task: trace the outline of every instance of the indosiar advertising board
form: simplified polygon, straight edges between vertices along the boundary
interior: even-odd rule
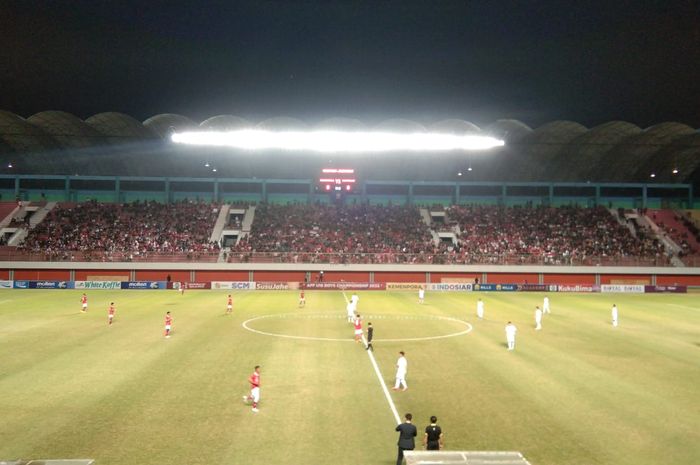
[[[473,283],[432,283],[427,285],[427,290],[432,291],[462,292],[469,292],[473,291]]]

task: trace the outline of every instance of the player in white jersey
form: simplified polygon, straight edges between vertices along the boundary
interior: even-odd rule
[[[425,289],[421,286],[418,291],[418,294],[419,304],[423,304],[424,303],[425,293]]]
[[[477,316],[479,319],[483,319],[484,317],[484,303],[480,297],[477,302]]]
[[[613,304],[611,312],[612,320],[612,325],[613,327],[617,327],[618,325],[618,309],[616,305],[614,304]]]
[[[535,315],[535,322],[536,326],[535,330],[541,330],[542,328],[542,317],[543,313],[539,306],[536,306]]]
[[[550,310],[550,306],[549,297],[547,296],[545,296],[543,300],[543,305],[542,310],[543,314],[551,313]]]
[[[505,327],[506,338],[507,340],[508,350],[515,350],[515,340],[517,329],[517,327],[509,321]]]
[[[355,315],[355,307],[352,301],[349,301],[346,306],[347,318],[347,319],[349,323],[354,323]]]
[[[407,372],[407,361],[405,357],[405,353],[403,351],[399,351],[400,356],[397,361],[396,368],[397,366],[396,379],[395,384],[392,390],[398,390],[401,385],[403,391],[407,390],[406,376]]]

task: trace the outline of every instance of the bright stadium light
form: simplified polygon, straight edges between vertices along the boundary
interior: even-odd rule
[[[399,151],[463,151],[484,150],[502,146],[505,142],[491,137],[471,135],[458,135],[435,133],[410,133],[404,134],[387,132],[299,131],[238,130],[226,132],[192,132],[174,133],[171,137],[173,142],[182,144],[224,146],[247,150],[271,150],[309,151],[325,153],[333,152],[368,153]]]

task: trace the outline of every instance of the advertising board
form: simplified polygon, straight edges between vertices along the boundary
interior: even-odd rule
[[[561,292],[600,292],[600,286],[592,285],[558,285],[558,291]]]
[[[320,283],[307,283],[302,286],[306,289],[323,290],[386,290],[386,287],[385,283],[362,283],[354,282],[350,283],[338,282],[324,282]]]
[[[600,286],[603,293],[645,293],[645,285],[637,284],[605,284]]]
[[[293,289],[289,282],[255,282],[255,290],[286,290]]]
[[[121,281],[75,281],[74,285],[75,289],[84,289],[97,290],[101,289],[104,290],[108,290],[121,289]]]
[[[14,282],[9,280],[0,280],[0,289],[12,289],[14,286]]]
[[[422,288],[426,288],[427,285],[424,283],[413,283],[403,282],[399,283],[393,282],[388,282],[384,284],[387,291],[400,291],[407,290],[416,291]]]
[[[256,283],[251,281],[212,281],[211,284],[211,289],[219,290],[252,290],[256,289]]]
[[[557,292],[559,287],[558,285],[552,284],[522,284],[518,287],[520,291],[548,292]]]
[[[473,291],[473,283],[458,283],[456,282],[452,283],[448,283],[444,282],[442,283],[432,283],[427,285],[427,290],[430,291],[467,292]]]
[[[688,289],[687,286],[644,286],[644,292],[647,293],[687,293]]]
[[[519,286],[515,284],[473,284],[473,291],[517,291]]]
[[[144,290],[167,289],[167,282],[151,281],[127,281],[125,282],[121,282],[121,289],[134,290]]]

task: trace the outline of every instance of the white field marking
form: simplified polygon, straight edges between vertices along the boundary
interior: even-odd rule
[[[284,338],[302,340],[327,341],[334,342],[354,342],[354,337],[346,338],[335,338],[308,336],[289,335],[258,330],[251,327],[250,323],[259,320],[275,318],[280,319],[347,319],[344,315],[312,314],[285,313],[287,314],[275,314],[265,315],[248,319],[242,323],[242,327],[251,332],[263,335]],[[469,333],[473,329],[471,324],[455,318],[438,316],[420,317],[401,315],[367,315],[367,319],[373,319],[416,320],[451,321],[465,325],[467,328],[461,331],[444,335],[409,338],[397,338],[375,339],[375,341],[388,342],[424,341],[441,339],[460,336]]]
[[[396,424],[400,424],[401,420],[395,405],[392,399],[382,375],[373,353],[373,351],[367,350],[368,356],[373,366],[378,379],[385,396],[388,402],[393,415],[395,419]],[[367,347],[367,341],[363,333],[362,339],[364,346]],[[341,292],[343,296],[346,301],[346,305],[349,302],[345,293],[346,292]]]

